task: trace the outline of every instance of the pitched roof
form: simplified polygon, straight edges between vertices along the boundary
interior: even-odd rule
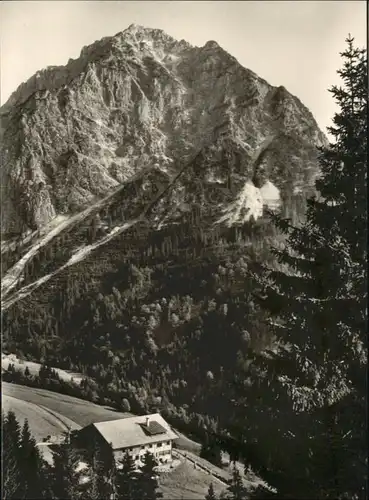
[[[92,424],[107,442],[112,445],[113,450],[149,444],[161,441],[177,439],[178,435],[174,432],[168,424],[159,413],[155,414],[129,417],[111,421],[97,422]],[[147,417],[149,420],[149,427],[146,426]]]
[[[149,421],[148,425],[145,424],[141,427],[143,427],[144,432],[151,436],[166,433],[166,429],[159,424],[156,420],[152,421]]]

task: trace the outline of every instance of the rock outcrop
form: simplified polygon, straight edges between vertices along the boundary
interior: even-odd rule
[[[312,184],[317,171],[315,146],[324,144],[326,140],[308,109],[283,87],[275,88],[251,71],[243,67],[214,41],[209,41],[202,47],[194,47],[182,40],[178,41],[159,30],[132,25],[124,31],[83,48],[78,60],[70,60],[65,67],[50,67],[37,73],[14,92],[1,110],[1,141],[2,231],[4,235],[39,229],[59,215],[71,215],[89,207],[135,175],[152,168],[159,169],[171,178],[176,175],[178,164],[182,165],[196,154],[200,154],[198,177],[205,187],[226,182],[231,178],[235,187],[233,204],[223,207],[227,224],[237,222],[238,205],[249,206],[252,201],[242,202],[243,198],[266,195],[272,205],[294,192],[305,192]]]

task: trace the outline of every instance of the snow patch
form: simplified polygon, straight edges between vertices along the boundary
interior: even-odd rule
[[[213,172],[210,172],[206,177],[205,181],[209,183],[223,184],[225,181],[222,179],[218,177],[215,177]]]
[[[264,101],[265,98],[269,91],[270,91],[271,87],[268,83],[263,81],[259,78],[258,77],[255,81],[255,85],[258,91],[258,93],[262,101]]]
[[[125,187],[121,186],[104,198],[95,203],[95,204],[76,215],[65,219],[59,218],[57,222],[62,221],[54,227],[52,223],[48,228],[52,227],[52,229],[40,238],[22,258],[11,268],[6,273],[2,280],[1,287],[1,294],[3,300],[22,278],[25,267],[30,260],[45,246],[59,234],[70,226],[83,220],[92,213],[99,210],[101,208],[111,199]],[[19,291],[20,296],[23,289],[34,289],[31,287],[36,286],[36,288],[49,279],[53,274],[42,277],[40,280],[25,287]],[[16,296],[19,295],[17,291]],[[2,306],[5,305],[3,301]]]
[[[242,140],[238,137],[237,139],[240,144],[248,149],[252,149],[252,146],[247,142]]]
[[[80,461],[77,465],[75,470],[77,471],[75,472],[80,472],[84,470],[88,469],[88,464],[85,462]]]
[[[142,122],[149,122],[150,118],[150,106],[148,101],[145,96],[143,98],[139,104],[139,116]]]
[[[107,235],[96,243],[84,247],[80,247],[77,252],[73,255],[63,267],[69,266],[74,264],[82,260],[92,251],[105,244],[117,234],[124,231],[133,225],[138,221],[136,219],[126,223],[121,226],[116,227]]]
[[[31,242],[32,239],[34,239],[33,245],[35,245],[51,230],[57,226],[67,221],[70,217],[63,215],[57,215],[46,225],[40,229],[34,231],[28,230],[23,233],[21,241],[19,242],[20,237],[14,237],[10,239],[1,242],[1,253],[15,250],[16,246],[20,244],[21,247]]]
[[[263,212],[263,199],[259,188],[256,187],[252,182],[248,181],[237,197],[236,200],[223,210],[224,215],[218,220],[218,223],[225,222],[229,227],[236,223],[248,222],[252,217],[256,220],[262,216]]]
[[[43,247],[48,243],[70,224],[73,218],[65,220],[54,228],[43,237],[9,270],[3,278],[1,285],[1,292],[3,298],[17,285],[19,277],[21,276],[26,265],[40,250]]]
[[[53,277],[61,272],[66,268],[79,262],[85,258],[92,251],[105,244],[116,235],[128,229],[139,221],[140,217],[127,222],[121,226],[116,227],[107,235],[96,243],[95,244],[80,248],[65,264],[55,271],[24,287],[18,291],[11,297],[2,301],[2,309],[5,310],[14,303],[23,298],[31,294],[33,291]]]
[[[169,54],[166,56],[166,60],[173,62],[177,61],[181,58],[177,55],[173,54]]]
[[[278,209],[281,203],[280,191],[272,182],[268,181],[260,188],[260,193],[262,197],[264,203],[269,209],[273,210]]]

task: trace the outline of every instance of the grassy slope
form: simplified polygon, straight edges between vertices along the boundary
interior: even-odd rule
[[[217,495],[225,489],[224,485],[202,470],[195,468],[191,462],[185,460],[178,465],[174,470],[167,473],[163,473],[160,478],[160,489],[166,499],[203,499],[207,492],[210,483],[213,482],[214,489]]]
[[[67,426],[74,428],[80,428],[74,422],[66,417],[55,412],[50,412],[47,408],[42,405],[34,404],[4,393],[5,392],[9,392],[5,390],[2,396],[2,408],[4,412],[11,410],[14,412],[21,425],[23,425],[25,419],[28,419],[32,433],[38,443],[41,441],[48,435],[57,435],[62,433],[67,430]]]
[[[32,388],[24,386],[2,382],[3,395],[11,396],[20,400],[37,405],[43,406],[56,413],[71,420],[81,426],[85,426],[93,422],[118,419],[128,416],[130,414],[116,412],[115,410],[103,407],[84,400],[42,389]]]
[[[68,429],[76,429],[81,427],[68,418],[41,405],[22,400],[13,395],[18,393],[7,387],[13,384],[2,383],[2,409],[5,413],[10,410],[13,410],[22,427],[26,418],[30,427],[31,432],[37,443],[41,443],[46,436],[56,436],[60,435]],[[40,446],[40,451],[42,452],[44,459],[51,463],[52,459],[51,451],[48,446]],[[31,388],[26,388],[29,392]],[[11,397],[9,393],[13,394]]]

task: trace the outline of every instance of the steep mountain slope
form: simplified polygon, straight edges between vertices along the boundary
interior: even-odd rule
[[[132,25],[126,30],[83,49],[78,60],[72,60],[64,67],[52,67],[40,72],[18,88],[1,110],[2,126],[2,232],[7,241],[2,243],[3,298],[21,282],[25,282],[24,271],[43,247],[53,245],[58,234],[77,230],[83,234],[83,226],[102,210],[107,212],[112,192],[126,192],[125,182],[140,179],[130,199],[125,196],[125,207],[138,207],[133,218],[120,208],[120,228],[128,220],[141,218],[142,198],[152,201],[167,186],[172,186],[160,200],[155,220],[151,221],[153,229],[173,222],[198,206],[205,223],[218,223],[230,226],[261,217],[265,203],[271,207],[301,205],[311,191],[316,172],[316,146],[326,141],[310,112],[282,87],[274,88],[238,62],[214,42],[209,42],[203,47],[193,47],[184,41],[178,42],[161,31]],[[63,251],[65,264],[75,251],[81,251],[76,247]],[[38,272],[37,281],[44,276]]]
[[[2,163],[2,230],[5,235],[42,227],[57,215],[74,213],[103,197],[143,168],[157,164],[169,171],[178,159],[186,160],[205,146],[215,144],[222,135],[232,138],[238,153],[239,173],[251,175],[249,162],[267,138],[287,134],[289,141],[296,141],[297,151],[290,151],[290,164],[301,162],[301,153],[325,140],[309,111],[282,87],[274,88],[251,71],[244,68],[215,42],[209,42],[203,47],[194,47],[183,41],[178,42],[160,30],[152,30],[133,25],[112,37],[107,37],[83,49],[79,59],[69,61],[65,67],[50,67],[37,73],[17,89],[1,109],[2,133],[1,147]],[[267,151],[255,166],[257,177],[263,176],[260,172],[271,167],[271,149],[267,146]],[[287,145],[275,144],[277,151],[283,151]],[[302,170],[310,169],[307,163]]]

